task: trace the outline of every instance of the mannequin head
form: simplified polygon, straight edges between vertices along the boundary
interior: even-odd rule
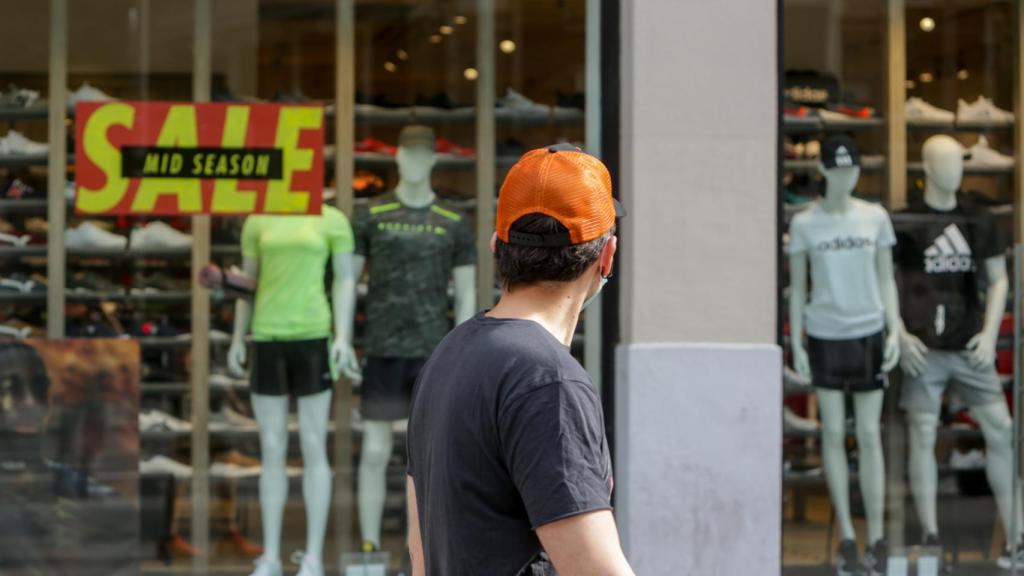
[[[933,189],[951,194],[955,194],[960,187],[963,174],[963,151],[961,145],[953,138],[947,135],[935,135],[926,140],[922,149],[922,155],[925,175],[928,187]]]
[[[419,125],[411,125],[404,127],[399,136],[398,149],[396,157],[400,180],[404,185],[413,187],[428,185],[431,173],[436,162],[435,143],[434,131],[430,127]]]

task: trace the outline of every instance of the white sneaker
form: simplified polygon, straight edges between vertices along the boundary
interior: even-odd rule
[[[905,108],[905,113],[907,121],[912,122],[935,122],[950,123],[954,121],[955,116],[953,112],[936,107],[926,102],[918,97],[911,97],[906,101]]]
[[[324,576],[324,569],[322,563],[308,556],[303,552],[294,552],[291,557],[291,561],[296,564],[300,565],[300,569],[297,576]]]
[[[143,227],[132,230],[130,238],[131,249],[186,249],[191,248],[193,241],[192,237],[188,234],[183,233],[160,221],[153,221]]]
[[[6,244],[18,247],[23,247],[27,245],[31,239],[31,236],[27,235],[19,235],[21,236],[5,233],[0,233],[0,244]]]
[[[1015,159],[1011,156],[1005,155],[990,147],[985,135],[981,135],[977,143],[972,146],[968,149],[970,157],[965,163],[965,167],[970,168],[1009,168],[1015,166]]]
[[[249,576],[282,576],[282,566],[280,560],[263,557],[261,557],[254,561],[256,568]]]
[[[19,132],[15,130],[9,130],[7,134],[0,141],[0,154],[17,155],[36,155],[47,154],[49,150],[49,146],[45,143],[36,142],[29,139]]]
[[[969,103],[962,99],[958,99],[957,122],[976,122],[985,123],[1008,124],[1013,123],[1015,119],[1014,114],[1009,111],[1001,109],[995,106],[993,101],[983,96],[979,96],[975,102]]]
[[[211,430],[256,430],[258,427],[255,420],[237,412],[224,405],[221,410],[210,415],[210,426]]]
[[[524,95],[508,87],[505,96],[498,99],[498,103],[502,108],[506,108],[514,114],[532,114],[543,115],[550,114],[552,108],[548,105],[540,104],[533,101]]]
[[[65,182],[65,195],[66,199],[69,203],[73,204],[76,196],[76,186],[75,182],[69,180]]]
[[[261,474],[262,466],[243,467],[232,463],[216,462],[210,465],[210,472],[211,476],[225,478],[240,478],[257,477]]]
[[[72,249],[88,249],[92,248],[115,249],[126,249],[128,238],[103,230],[92,222],[86,221],[76,227],[66,231],[65,242],[66,247]]]
[[[971,470],[984,469],[986,462],[985,454],[980,449],[973,449],[965,453],[955,449],[951,452],[949,463],[951,468],[955,470]]]
[[[169,474],[177,478],[189,478],[193,475],[191,467],[166,456],[161,455],[157,455],[147,460],[141,460],[139,464],[139,471],[143,474]]]
[[[77,90],[71,91],[67,95],[68,108],[73,110],[76,103],[81,102],[108,101],[115,99],[100,90],[92,86],[88,82],[84,82]]]
[[[820,429],[820,423],[816,420],[799,416],[791,409],[787,406],[784,406],[784,425],[785,429],[803,432],[814,432]]]
[[[153,431],[192,432],[192,426],[190,422],[180,419],[158,410],[148,410],[139,412],[139,422],[140,430],[145,432]]]

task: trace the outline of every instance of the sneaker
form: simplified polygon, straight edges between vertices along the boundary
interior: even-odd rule
[[[18,87],[10,83],[8,91],[0,94],[0,107],[5,108],[28,108],[39,103],[39,99],[40,93],[36,91]]]
[[[296,576],[324,576],[324,569],[321,562],[307,555],[303,552],[294,552],[291,557],[292,562],[299,565],[300,569]]]
[[[784,408],[784,429],[802,432],[817,432],[820,428],[820,423],[816,420],[799,416],[791,409],[787,405]]]
[[[443,138],[436,138],[436,152],[439,154],[444,154],[459,157],[470,158],[475,156],[475,150],[471,148],[463,147],[457,145]]]
[[[92,222],[86,221],[74,228],[66,230],[65,244],[68,249],[125,249],[128,243],[128,238],[104,230]]]
[[[0,245],[7,245],[17,247],[22,247],[27,246],[31,239],[31,236],[27,235],[21,235],[5,233],[0,233]]]
[[[1005,546],[996,563],[998,567],[1004,570],[1011,570],[1014,564],[1011,550],[1009,546]],[[1024,568],[1024,543],[1018,545],[1016,552],[1016,566],[1019,568]]]
[[[193,241],[191,235],[179,231],[160,221],[153,221],[146,225],[132,230],[129,243],[132,250],[161,249],[188,249],[192,247]]]
[[[223,478],[234,478],[232,479],[259,477],[262,467],[244,467],[236,464],[223,462],[216,462],[210,465],[210,472],[211,476]]]
[[[191,467],[178,461],[163,455],[156,455],[147,460],[140,460],[139,467],[139,473],[144,474],[155,475],[160,474],[173,476],[177,478],[189,478],[193,475]]]
[[[281,562],[279,560],[265,557],[261,557],[254,561],[255,569],[249,576],[281,576],[283,575]]]
[[[905,108],[905,113],[907,121],[911,123],[953,123],[955,116],[953,112],[936,107],[926,102],[918,97],[911,97],[906,101]]]
[[[497,100],[497,106],[507,110],[513,115],[547,115],[551,113],[551,106],[537,103],[524,95],[508,87],[505,95]]]
[[[972,146],[968,149],[969,157],[965,162],[965,168],[1012,168],[1015,164],[1015,159],[1011,156],[1005,155],[990,147],[986,136],[981,135],[977,143]]]
[[[106,277],[97,273],[89,271],[78,271],[67,278],[67,287],[68,291],[80,294],[119,293],[123,291],[123,288]]]
[[[984,470],[986,466],[986,458],[984,452],[977,448],[964,452],[954,448],[950,455],[949,464],[953,470]]]
[[[887,572],[888,560],[888,543],[883,539],[877,541],[865,551],[865,558],[864,563],[871,576],[885,576]]]
[[[258,427],[255,420],[237,412],[225,405],[220,411],[210,414],[209,422],[211,430],[256,430]]]
[[[192,432],[192,426],[190,422],[177,418],[159,410],[145,410],[139,412],[139,430],[144,432],[157,431],[186,432]]]
[[[1015,119],[1012,112],[996,107],[991,99],[979,95],[978,99],[974,103],[969,103],[962,99],[958,99],[958,105],[956,118],[958,122],[971,122],[1005,124],[1012,124]]]
[[[16,178],[4,183],[0,189],[0,196],[9,199],[22,199],[41,198],[42,196],[38,194],[37,190],[20,179]],[[2,146],[2,140],[0,140],[0,146]]]
[[[864,567],[860,562],[858,555],[858,549],[855,541],[847,539],[842,541],[839,547],[837,561],[837,576],[865,576],[867,573]]]
[[[13,155],[44,155],[48,153],[49,149],[49,144],[32,141],[16,130],[9,130],[7,134],[2,138],[0,138],[0,154]]]
[[[84,82],[77,90],[69,91],[67,98],[68,108],[73,111],[75,106],[79,102],[90,102],[109,101],[115,98],[92,86],[88,82]]]
[[[262,547],[251,542],[237,529],[231,529],[228,533],[224,540],[225,544],[229,545],[236,552],[244,556],[255,557],[261,556],[264,552]]]
[[[354,144],[354,151],[357,153],[382,154],[382,155],[395,156],[397,152],[397,147],[374,138],[368,138],[358,141]]]

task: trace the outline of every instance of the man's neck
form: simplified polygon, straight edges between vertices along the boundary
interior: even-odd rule
[[[539,324],[566,346],[570,346],[586,294],[580,292],[576,282],[562,284],[554,283],[505,289],[497,305],[487,313],[487,316],[498,318],[510,318],[531,320]]]

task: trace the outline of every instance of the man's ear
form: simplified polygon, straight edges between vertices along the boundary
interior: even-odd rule
[[[605,277],[612,275],[612,269],[617,248],[617,237],[613,235],[609,239],[603,248],[599,258],[601,275]]]
[[[492,254],[496,253],[496,244],[498,237],[496,232],[494,233],[493,233],[489,244]]]

